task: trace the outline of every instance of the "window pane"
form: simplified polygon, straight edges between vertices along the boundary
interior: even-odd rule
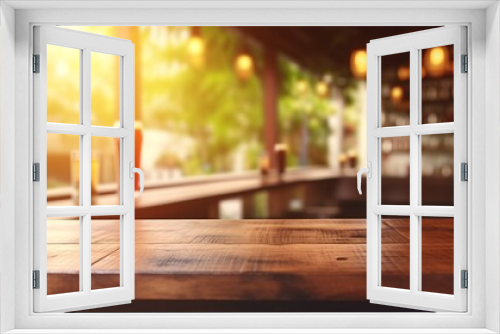
[[[80,291],[80,249],[79,245],[80,239],[80,217],[57,217],[57,218],[47,218],[47,294],[50,295]]]
[[[392,137],[390,138],[381,138],[381,145],[381,204],[388,205],[409,205],[409,192],[410,182],[409,178],[410,162],[410,155],[409,151],[410,145],[410,141],[409,137]]]
[[[91,244],[92,259],[91,274],[91,289],[97,289],[120,287],[120,227],[121,225],[120,216],[102,216],[100,217],[92,217],[91,222]]]
[[[98,126],[119,127],[120,115],[120,92],[121,88],[120,85],[121,61],[119,56],[95,52],[91,52],[91,124]]]
[[[410,219],[406,216],[401,217],[397,216],[381,216],[381,243],[382,247],[381,252],[381,286],[404,289],[409,289],[410,281]]]
[[[454,55],[453,45],[445,46],[422,50],[422,78],[421,91],[422,97],[421,106],[422,110],[421,119],[422,124],[446,122],[454,122],[454,67],[454,63],[453,59]]]
[[[422,161],[421,165],[422,175],[422,205],[437,205],[454,206],[454,134],[438,134],[436,135],[427,135],[421,136]]]
[[[81,50],[70,48],[52,45],[47,45],[47,122],[80,124],[80,56]]]
[[[80,198],[79,194],[80,184],[80,149],[79,151],[80,136],[76,135],[58,134],[49,133],[47,136],[47,206],[57,206],[80,205]]]
[[[92,205],[120,205],[120,146],[121,138],[99,137],[93,136],[91,139],[91,200]]]
[[[421,217],[422,262],[422,291],[450,294],[453,294],[454,272],[454,218]]]
[[[407,52],[398,54],[381,56],[381,82],[382,86],[381,93],[381,127],[409,125],[410,123],[409,117],[410,113],[409,100],[409,79],[410,53]]]
[[[244,200],[241,198],[234,198],[230,199],[226,199],[222,200],[218,203],[218,215],[220,219],[243,219],[244,204]]]

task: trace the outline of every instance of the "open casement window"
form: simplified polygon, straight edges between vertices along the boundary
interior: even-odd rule
[[[130,302],[134,297],[134,194],[134,113],[134,45],[129,41],[55,27],[37,26],[34,30],[33,78],[34,82],[34,182],[34,207],[34,256],[33,287],[35,312],[61,312],[99,307]],[[101,169],[98,153],[113,152],[113,159],[107,163],[114,172],[116,194],[115,201],[104,203],[98,201],[97,186]],[[71,181],[66,188],[72,195],[58,201],[48,200],[48,194],[64,173]],[[94,227],[110,219],[116,223],[111,228],[115,234],[114,240],[102,240],[102,235],[94,234]],[[114,103],[103,104],[99,94],[106,94],[111,89],[116,89]],[[112,248],[114,257],[103,263],[100,253],[101,248]],[[102,122],[99,112],[113,115],[113,119]],[[108,285],[93,279],[97,275],[108,279]],[[103,80],[115,80],[113,85],[102,84]],[[97,238],[95,245],[90,241]],[[96,67],[99,62],[103,62],[100,67]]]
[[[466,27],[453,26],[373,40],[367,46],[367,88],[368,92],[367,119],[367,150],[368,164],[367,187],[367,298],[374,303],[425,310],[466,312],[467,289],[462,286],[462,276],[466,276],[467,264],[467,182],[463,180],[467,159],[466,115],[467,107],[467,67]],[[447,173],[450,177],[452,206],[427,205],[422,192],[423,175],[427,167],[428,159],[440,159],[428,153],[428,141],[435,142],[433,138],[448,150],[451,157]],[[389,201],[384,201],[384,165],[388,150],[394,152],[396,143],[406,151],[408,163],[404,171],[409,188],[409,203],[396,205]],[[432,291],[426,281],[438,277],[445,264],[436,261],[429,267],[426,262],[430,258],[442,256],[443,249],[430,249],[424,241],[430,232],[432,238],[440,238],[445,234],[440,231],[440,221],[451,222],[450,250],[445,260],[449,261],[448,278],[450,282],[448,291]],[[450,116],[439,119],[426,111],[428,100],[427,94],[436,94],[423,86],[433,81],[433,74],[439,74],[440,70],[446,71],[450,83],[447,87],[453,107]],[[383,232],[388,220],[400,216],[400,221],[408,233],[407,256],[406,260],[393,255],[402,253],[397,249],[385,248]],[[409,66],[406,90],[394,91],[394,86],[386,87],[383,67],[390,65],[392,57],[407,57]],[[388,264],[397,267],[409,262],[408,279],[406,284],[396,284],[384,278],[384,266]],[[387,109],[392,107],[383,99],[385,93],[398,102],[404,93],[407,106],[397,109],[399,122],[389,122]],[[448,66],[441,70],[439,66]],[[433,108],[440,108],[439,103]]]

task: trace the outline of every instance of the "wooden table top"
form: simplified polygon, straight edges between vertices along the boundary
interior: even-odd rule
[[[136,299],[186,300],[190,299],[243,300],[287,300],[291,299],[366,300],[366,223],[364,219],[327,220],[136,220]],[[453,219],[427,219],[423,227],[423,282],[425,291],[449,292],[453,277]],[[51,220],[48,224],[48,248],[49,290],[51,294],[78,288],[78,221],[60,221]],[[382,225],[382,284],[386,286],[406,288],[409,283],[409,224],[407,219],[384,219]],[[92,287],[97,288],[117,286],[119,281],[119,221],[95,220],[92,224]]]

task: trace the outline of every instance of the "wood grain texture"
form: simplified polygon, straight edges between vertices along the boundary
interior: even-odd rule
[[[323,220],[136,220],[136,299],[177,300],[366,300],[366,225],[365,220]],[[426,219],[423,252],[424,269],[423,276],[424,291],[449,292],[453,276],[453,262],[449,255],[453,253],[453,219]],[[78,258],[78,225],[70,222],[66,226],[60,221],[53,223],[49,221],[48,261],[49,265],[49,279],[53,292],[78,289],[78,264],[73,260]],[[116,220],[100,220],[92,226],[92,288],[115,286],[119,281],[119,233]],[[409,259],[407,250],[409,241],[408,221],[404,219],[384,219],[382,223],[383,247],[382,254],[383,284],[389,286],[403,286],[409,281],[408,274]]]

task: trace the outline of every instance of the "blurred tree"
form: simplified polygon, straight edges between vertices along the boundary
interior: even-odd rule
[[[264,150],[263,139],[263,89],[260,77],[263,65],[263,50],[258,46],[248,42],[235,30],[225,27],[200,27],[196,34],[204,42],[200,61],[194,64],[189,53],[189,38],[192,32],[192,27],[154,27],[138,27],[138,34],[135,38],[140,39],[140,46],[135,50],[141,54],[136,65],[141,67],[142,81],[135,82],[140,86],[142,118],[145,131],[159,130],[174,138],[189,139],[190,145],[185,144],[169,147],[159,146],[158,160],[154,165],[158,167],[174,163],[187,175],[227,172],[237,169],[254,169],[258,167],[259,158]],[[289,147],[289,164],[293,166],[309,164],[327,164],[328,117],[334,112],[327,96],[320,96],[314,89],[317,79],[287,59],[280,58],[280,70],[279,125],[283,140]],[[116,73],[118,61],[114,57],[105,55],[92,60],[92,124],[110,126],[116,123],[119,98]],[[55,122],[78,122],[78,100],[79,80],[69,83],[54,77],[54,94],[48,96],[48,116]],[[240,80],[235,70],[235,58],[244,50],[252,57],[255,68],[254,75]],[[79,67],[79,56],[49,62],[54,72],[67,76],[67,68],[77,72]],[[78,30],[112,36],[118,33],[116,27],[71,27]],[[114,148],[102,147],[109,151]],[[61,53],[58,59],[65,55]]]
[[[327,146],[329,133],[328,118],[335,112],[328,96],[320,96],[314,88],[318,80],[310,74],[288,59],[280,57],[281,85],[279,103],[280,131],[282,139],[288,146],[288,166],[327,165],[328,161]]]
[[[247,157],[250,153],[253,159],[246,159],[246,168],[256,168],[257,157],[253,157],[255,151],[260,152],[263,119],[262,102],[263,97],[261,85],[257,74],[245,80],[238,79],[234,69],[234,60],[239,49],[242,37],[233,31],[222,27],[201,27],[201,36],[205,44],[205,58],[201,66],[192,66],[188,53],[189,27],[156,27],[162,31],[144,30],[143,35],[149,46],[144,48],[143,60],[144,72],[149,74],[144,77],[143,85],[145,110],[143,120],[146,128],[156,128],[191,137],[196,144],[192,146],[192,150],[189,154],[190,158],[182,166],[186,174],[210,173],[231,171],[235,152],[243,147]],[[262,57],[259,49],[253,45],[251,52],[258,66]]]

